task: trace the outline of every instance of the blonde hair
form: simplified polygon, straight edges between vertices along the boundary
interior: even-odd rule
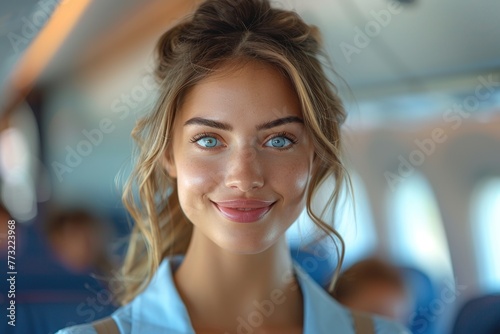
[[[345,180],[351,181],[341,161],[341,124],[345,122],[346,115],[335,86],[325,75],[320,61],[321,57],[329,61],[322,47],[318,28],[305,23],[296,12],[271,7],[269,0],[209,0],[202,3],[197,10],[162,35],[157,44],[155,76],[159,84],[160,94],[152,112],[138,121],[131,134],[137,145],[137,162],[125,185],[122,199],[126,208],[135,222],[121,273],[125,279],[117,300],[122,304],[129,302],[147,286],[163,258],[177,254],[186,254],[193,228],[180,207],[175,180],[169,177],[162,164],[165,154],[169,154],[174,119],[189,89],[205,78],[236,59],[260,61],[272,65],[291,82],[300,100],[305,127],[313,140],[315,151],[315,159],[320,159],[313,171],[306,201],[307,212],[312,221],[323,231],[323,237],[329,236],[335,241],[338,264],[329,287],[331,292],[344,257],[344,242],[332,225],[326,223],[312,212],[311,205],[313,195],[323,181],[331,175],[335,178],[335,187],[326,205],[337,207],[339,192]]]

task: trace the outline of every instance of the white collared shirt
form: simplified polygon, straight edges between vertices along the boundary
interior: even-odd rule
[[[165,258],[162,262],[147,288],[128,304],[119,308],[111,315],[118,327],[121,334],[195,334],[186,308],[174,284],[173,273],[183,260],[184,255],[177,255],[171,258]],[[293,261],[296,277],[302,292],[304,305],[304,321],[303,334],[354,334],[352,318],[350,312],[336,301],[305,272],[296,261]],[[380,334],[409,334],[410,332],[400,325],[381,317],[374,316],[375,333]],[[55,334],[97,334],[93,327],[89,324],[69,327],[61,330]],[[249,334],[255,332],[251,322],[241,319],[246,322],[230,333]]]

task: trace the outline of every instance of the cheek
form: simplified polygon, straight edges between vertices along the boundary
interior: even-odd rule
[[[184,210],[187,211],[192,207],[200,209],[203,204],[203,195],[213,192],[213,191],[220,180],[221,171],[220,167],[215,162],[205,159],[201,159],[194,157],[186,157],[186,159],[179,160],[177,166],[177,183],[179,198]]]
[[[284,200],[299,201],[302,196],[305,195],[310,179],[310,164],[303,159],[294,159],[296,160],[283,162],[278,166],[273,167],[269,179],[285,198]]]

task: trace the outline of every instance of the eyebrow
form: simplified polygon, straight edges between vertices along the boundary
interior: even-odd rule
[[[233,127],[229,124],[225,123],[200,117],[194,117],[185,122],[183,126],[192,125],[202,125],[228,131],[232,131]],[[300,117],[294,116],[289,116],[260,124],[256,126],[256,130],[260,131],[273,128],[282,125],[290,123],[298,123],[303,124],[304,122]]]

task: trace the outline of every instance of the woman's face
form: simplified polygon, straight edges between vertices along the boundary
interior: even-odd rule
[[[165,166],[170,176],[176,178],[180,204],[185,214],[197,230],[218,246],[236,253],[254,254],[264,251],[277,241],[297,218],[305,206],[305,199],[313,165],[314,147],[303,123],[299,100],[290,83],[268,64],[250,62],[238,70],[224,71],[222,75],[211,76],[198,83],[187,95],[173,125],[173,142]],[[253,203],[253,207],[261,207],[243,213],[237,209],[245,207],[245,203],[232,203],[238,208],[220,202],[239,199],[257,199],[269,203]]]

